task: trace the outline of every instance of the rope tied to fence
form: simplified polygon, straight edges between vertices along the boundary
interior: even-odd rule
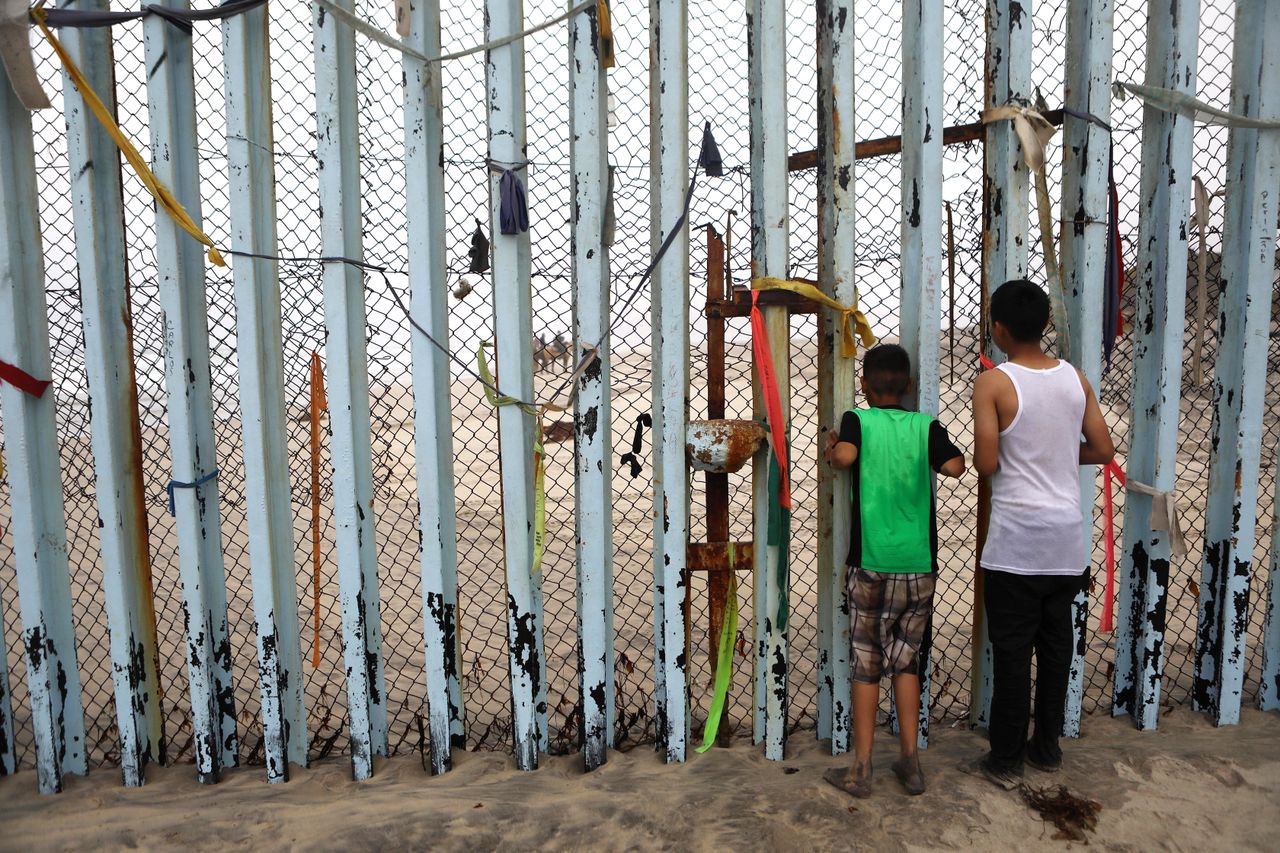
[[[857,351],[857,341],[854,334],[855,330],[865,349],[876,345],[877,339],[866,316],[858,307],[856,296],[853,305],[844,305],[826,294],[808,282],[798,280],[769,277],[760,277],[751,279],[752,297],[754,306],[757,292],[769,290],[781,290],[790,292],[826,306],[840,314],[842,347],[841,352],[843,357],[848,358],[856,357]]]
[[[1045,148],[1058,129],[1042,115],[1043,103],[1033,107],[1026,104],[1012,102],[1003,106],[983,110],[982,123],[988,125],[1001,121],[1012,121],[1017,136],[1021,144],[1025,164],[1035,177],[1035,191],[1041,243],[1051,299],[1059,354],[1066,360],[1071,360],[1069,318],[1066,307],[1066,295],[1054,243],[1053,215],[1045,167]],[[1073,115],[1083,118],[1088,114],[1073,111]]]
[[[208,473],[192,481],[187,482],[171,479],[166,488],[168,500],[168,511],[171,517],[176,517],[175,496],[175,489],[197,489],[216,478],[220,471],[215,468]]]
[[[68,52],[46,24],[48,13],[44,8],[35,8],[30,14],[64,66],[68,76],[90,110],[119,149],[135,173],[163,211],[167,214],[186,232],[206,247],[209,260],[217,267],[226,267],[227,263],[211,239],[190,216],[168,187],[156,177],[136,147],[120,128],[111,113],[89,83]]]

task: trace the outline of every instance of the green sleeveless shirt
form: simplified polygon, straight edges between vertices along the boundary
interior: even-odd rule
[[[861,568],[869,571],[911,573],[928,572],[933,569],[932,534],[932,480],[929,462],[929,432],[933,417],[924,414],[896,409],[871,408],[855,410],[861,428],[861,444],[856,462],[859,468],[856,487],[860,493],[852,496],[855,509],[861,516]]]

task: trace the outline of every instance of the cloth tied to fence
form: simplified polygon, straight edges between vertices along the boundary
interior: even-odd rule
[[[539,575],[545,548],[546,530],[545,507],[545,470],[544,417],[547,412],[565,412],[571,407],[576,396],[578,379],[598,356],[598,349],[592,348],[580,362],[565,384],[571,390],[563,402],[556,401],[533,404],[522,401],[515,397],[500,393],[488,365],[485,349],[492,345],[486,341],[480,344],[477,351],[477,363],[487,401],[495,408],[514,406],[534,418],[534,437],[532,450],[534,490],[534,547],[530,575]]]
[[[1184,92],[1160,87],[1117,81],[1113,85],[1113,92],[1118,99],[1124,99],[1126,93],[1139,97],[1147,106],[1167,112],[1176,113],[1200,123],[1227,127],[1261,129],[1265,130],[1280,129],[1280,118],[1258,118],[1240,115],[1210,105]]]
[[[0,5],[0,61],[3,65],[16,95],[26,109],[33,110],[50,108],[51,104],[40,82],[28,36],[28,9],[27,0],[1,0]]]
[[[28,395],[38,398],[42,397],[48,387],[52,384],[52,380],[40,380],[15,365],[0,360],[0,380],[14,386]]]
[[[739,613],[736,573],[732,569],[734,562],[734,542],[728,542],[730,571],[726,605],[727,610],[718,642],[713,692],[704,731],[702,744],[694,749],[698,753],[704,753],[714,744],[722,717],[732,676],[732,668]]]
[[[529,231],[529,224],[526,189],[516,172],[527,167],[528,162],[507,166],[490,161],[488,170],[500,174],[499,189],[500,200],[499,221],[501,234],[510,236]]]
[[[1148,496],[1153,499],[1149,520],[1150,530],[1167,532],[1172,555],[1183,556],[1187,553],[1185,538],[1181,524],[1178,507],[1178,499],[1176,489],[1161,491],[1150,485],[1128,478],[1124,485],[1128,491]]]
[[[761,389],[766,411],[769,439],[773,457],[777,458],[780,470],[780,481],[778,503],[788,511],[791,507],[791,497],[787,475],[789,469],[787,461],[786,423],[782,408],[773,358],[763,315],[758,306],[758,290],[753,289],[750,318],[754,356],[760,379]]]
[[[168,511],[171,517],[176,516],[175,499],[175,489],[196,489],[211,481],[217,477],[219,472],[217,468],[213,470],[193,481],[186,482],[171,479],[166,488],[168,500]]]
[[[1107,634],[1114,630],[1114,599],[1116,566],[1115,549],[1115,535],[1113,481],[1118,481],[1121,488],[1125,486],[1126,476],[1122,468],[1113,460],[1104,467],[1104,521],[1105,581],[1099,630]]]
[[[821,304],[839,313],[841,317],[841,350],[843,358],[851,358],[857,355],[857,343],[854,333],[855,329],[865,349],[875,345],[877,340],[868,320],[858,306],[856,300],[852,306],[844,305],[824,293],[809,282],[769,277],[753,278],[751,284],[753,292],[753,307],[755,303],[755,292],[769,290],[785,290]]]
[[[211,239],[194,221],[166,185],[155,176],[138,150],[116,123],[110,111],[95,92],[69,54],[45,23],[49,13],[43,9],[33,9],[30,14],[60,60],[73,84],[90,110],[120,150],[137,176],[156,201],[159,208],[175,220],[182,229],[206,247],[209,260],[216,266],[225,267],[227,263]]]
[[[1071,360],[1069,319],[1066,308],[1065,292],[1054,244],[1053,214],[1045,168],[1045,149],[1057,129],[1038,109],[1013,103],[983,111],[982,121],[985,125],[1001,121],[1012,121],[1022,148],[1024,161],[1035,177],[1035,191],[1041,242],[1052,305],[1059,353],[1064,360]]]

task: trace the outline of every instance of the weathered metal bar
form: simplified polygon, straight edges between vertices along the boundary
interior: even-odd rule
[[[569,91],[572,192],[571,233],[575,347],[577,360],[586,357],[597,346],[597,360],[578,380],[575,414],[575,498],[577,530],[577,582],[582,747],[586,770],[594,769],[607,761],[607,750],[613,741],[609,699],[613,694],[613,647],[611,417],[607,331],[609,323],[610,285],[608,255],[604,232],[608,178],[607,78],[599,52],[597,10],[593,7],[570,20]]]
[[[1029,209],[1029,176],[1012,121],[988,124],[984,138],[983,278],[988,289],[993,290],[1008,280],[1026,277]],[[1031,71],[1031,42],[1033,22],[1031,3],[1014,0],[988,0],[986,17],[985,108],[994,108],[1013,102],[1029,103],[1032,94]],[[982,601],[982,567],[976,566],[974,644],[970,714],[972,725],[986,727],[989,717],[992,685],[991,648],[986,634],[985,611]],[[979,516],[981,520],[990,499],[986,483],[979,489]],[[1003,361],[1004,355],[984,337],[983,345],[992,361]],[[980,539],[984,529],[980,519]]]
[[[752,0],[748,5],[748,43],[751,156],[752,242],[753,276],[786,278],[788,269],[788,205],[785,6],[782,0]],[[775,761],[784,759],[788,702],[788,631],[779,621],[780,607],[786,607],[789,579],[779,577],[780,548],[768,546],[770,503],[767,472],[774,452],[768,449],[759,452],[753,474],[753,499],[755,555],[756,741],[764,740],[766,757]],[[790,417],[789,315],[785,308],[766,306],[763,310],[784,418]],[[762,407],[757,407],[757,417],[764,414]]]
[[[1187,222],[1191,186],[1193,121],[1185,116],[1145,106],[1143,116],[1140,224],[1135,286],[1134,363],[1128,477],[1169,493],[1176,483],[1180,383],[1185,309]],[[1150,529],[1151,497],[1130,491],[1126,498],[1121,566],[1122,579],[1115,645],[1113,715],[1131,714],[1140,730],[1157,727],[1163,663],[1165,614],[1171,550],[1168,533]],[[1146,83],[1189,93],[1195,92],[1199,15],[1199,0],[1173,0],[1150,6],[1148,13]]]
[[[51,387],[38,399],[6,383],[0,383],[0,407],[4,417],[13,545],[39,790],[44,793],[60,792],[64,773],[86,773],[84,722],[73,626],[64,512],[55,416],[55,389]],[[6,80],[0,84],[0,237],[0,358],[39,378],[50,378],[50,356],[44,271],[31,118]]]
[[[217,482],[216,476],[200,486],[173,491],[180,569],[183,583],[188,672],[197,779],[205,783],[218,782],[222,768],[238,765],[239,744],[237,735]],[[194,484],[218,469],[213,424],[203,248],[168,216],[156,216],[156,261],[165,326],[165,370],[173,480]],[[152,168],[198,225],[201,220],[192,42],[191,34],[152,14],[143,23]],[[188,0],[167,0],[168,8],[190,9]]]
[[[736,571],[735,560],[743,543],[730,543],[728,474],[708,471],[704,475],[707,543],[690,542],[688,550],[688,571],[707,570],[708,608],[707,648],[713,683],[718,670],[718,652],[731,585],[732,572]],[[707,339],[707,418],[713,420],[726,418],[725,325],[723,317],[707,315],[706,319]],[[726,281],[726,243],[712,224],[706,224],[705,229],[707,244],[707,305],[723,301]],[[717,727],[716,746],[729,746],[732,738],[727,700]],[[752,564],[749,556],[743,560],[744,568],[750,568]]]
[[[498,410],[508,606],[508,631],[515,754],[519,769],[536,770],[540,752],[546,749],[546,685],[543,642],[541,577],[532,575],[534,501],[532,452],[537,419],[517,406],[504,406]],[[525,401],[533,401],[532,352],[532,308],[530,288],[530,240],[527,232],[501,234],[499,173],[490,172],[495,331],[501,391]],[[489,159],[493,169],[517,169],[526,159],[526,138],[523,40],[488,51],[486,65],[487,74]],[[486,0],[487,40],[494,40],[523,29],[523,0]]]
[[[1063,224],[1061,258],[1071,337],[1069,348],[1075,363],[1095,389],[1100,387],[1102,362],[1102,315],[1107,239],[1110,136],[1107,130],[1089,121],[1068,115],[1063,126],[1061,216]],[[1064,104],[1076,113],[1107,117],[1110,112],[1113,25],[1113,0],[1069,0],[1068,9]],[[1064,719],[1064,736],[1078,737],[1083,693],[1089,592],[1081,591],[1073,606],[1074,642]],[[1087,556],[1092,554],[1096,466],[1081,468],[1080,483]]]
[[[1230,133],[1227,166],[1222,288],[1219,306],[1219,343],[1215,367],[1215,404],[1211,435],[1213,450],[1205,525],[1205,545],[1200,586],[1195,676],[1192,693],[1193,708],[1207,712],[1216,725],[1238,724],[1243,690],[1244,664],[1257,511],[1262,433],[1276,245],[1276,187],[1280,185],[1280,132],[1233,127]],[[1241,0],[1236,4],[1231,112],[1268,119],[1280,110],[1280,4],[1263,0]]]
[[[688,229],[682,225],[652,276],[653,379],[654,561],[655,687],[657,747],[667,762],[685,761],[689,729],[685,617],[682,608],[688,581],[686,548],[689,540],[690,489],[686,455],[689,368]],[[688,75],[687,0],[650,0],[651,251],[655,253],[681,217],[689,174],[688,155]]]
[[[349,263],[326,263],[323,276],[332,450],[335,532],[353,777],[359,781],[372,775],[373,754],[386,754],[386,716],[372,485],[372,463],[363,271]],[[317,4],[313,11],[317,114],[317,153],[322,251],[325,256],[363,260],[357,85],[354,30],[338,22]]]
[[[903,61],[901,219],[902,280],[900,294],[900,341],[912,361],[914,408],[936,417],[939,409],[941,315],[942,181],[942,139],[935,126],[943,114],[943,3],[939,0],[926,3],[904,0],[902,48]],[[920,693],[918,740],[920,747],[928,746],[932,631],[928,631],[919,651]]]
[[[284,399],[283,354],[277,253],[268,21],[265,6],[223,21],[231,239],[233,251],[262,256],[236,258],[234,265],[239,390],[248,512],[247,516],[262,707],[263,747],[269,782],[287,782],[290,762],[307,766],[307,738],[294,566],[288,468],[284,443],[287,430]]]
[[[81,288],[86,367],[93,414],[91,421],[105,605],[109,623],[115,705],[120,741],[120,767],[126,786],[141,786],[148,761],[163,761],[165,748],[160,705],[154,613],[152,609],[145,504],[141,478],[141,447],[133,428],[137,417],[132,353],[131,312],[125,266],[124,221],[119,150],[93,115],[68,75],[64,74],[64,95],[75,240]],[[65,49],[110,110],[115,100],[112,36],[109,29],[69,29],[61,35]],[[76,3],[77,8],[107,9],[105,0]]]
[[[460,648],[458,630],[456,506],[454,488],[451,400],[448,357],[421,335],[414,334],[412,348],[415,413],[415,451],[420,532],[426,689],[432,770],[438,774],[452,769],[452,749],[465,747],[464,702],[460,680]],[[444,182],[442,83],[438,68],[406,54],[403,58],[405,78],[405,129],[407,252],[412,311],[417,321],[442,345],[448,347],[447,262],[447,198]],[[440,55],[440,0],[411,3],[409,44],[426,56]]]
[[[818,75],[818,138],[822,144],[818,160],[818,276],[822,292],[844,305],[856,301],[855,166],[855,16],[853,0],[818,0],[817,7]],[[830,738],[832,754],[845,753],[849,747],[852,685],[849,666],[849,615],[845,579],[851,529],[850,476],[821,462],[818,466],[818,599],[819,603],[818,738]],[[818,417],[821,433],[839,429],[844,412],[854,408],[858,364],[840,353],[839,325],[828,311],[818,311]]]

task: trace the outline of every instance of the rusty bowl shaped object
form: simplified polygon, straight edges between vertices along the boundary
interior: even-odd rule
[[[765,443],[767,435],[763,426],[752,420],[697,420],[689,422],[687,430],[687,453],[689,464],[693,469],[713,473],[732,473],[740,470]]]

